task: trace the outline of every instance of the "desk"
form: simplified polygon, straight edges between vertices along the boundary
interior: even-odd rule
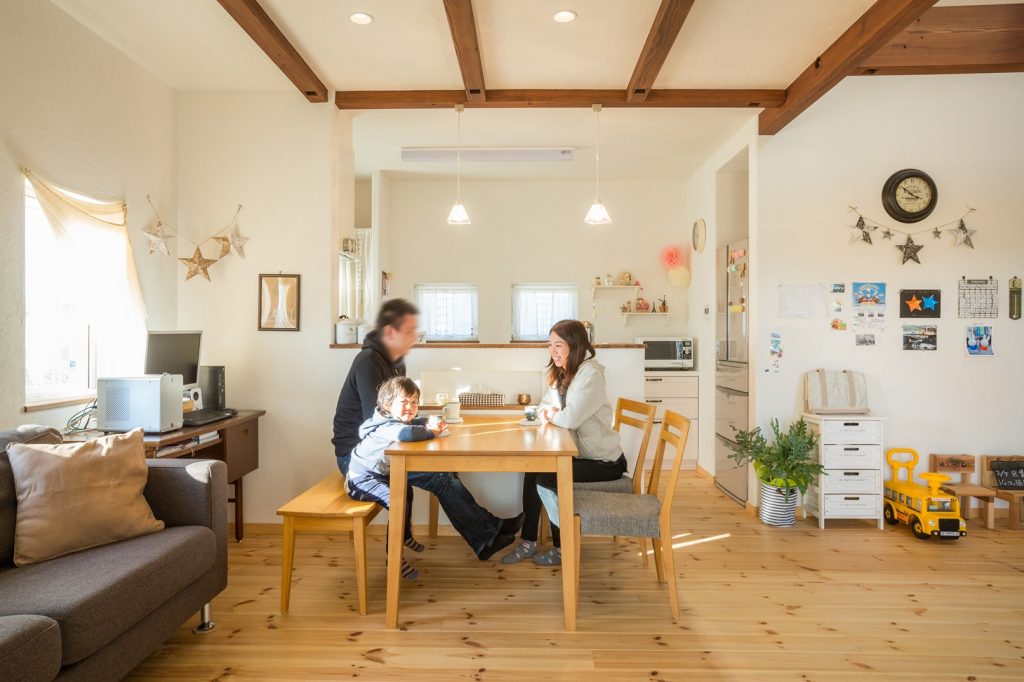
[[[229,499],[235,506],[235,538],[239,543],[243,538],[243,477],[258,468],[258,418],[266,414],[266,410],[239,410],[237,416],[196,427],[189,427],[158,434],[146,434],[143,439],[147,458],[156,458],[159,449],[190,441],[198,435],[216,431],[219,437],[206,442],[185,447],[166,456],[172,458],[188,457],[221,460],[227,465],[227,481],[234,485],[234,497]],[[106,434],[93,430],[64,434],[65,442],[87,441]]]
[[[573,631],[576,627],[577,594],[576,590],[575,537],[573,530],[573,507],[572,459],[579,454],[568,430],[551,425],[524,427],[517,424],[520,414],[513,417],[499,416],[466,415],[464,424],[449,426],[451,436],[413,443],[395,443],[386,452],[390,457],[391,519],[404,519],[408,472],[556,472],[563,561],[561,565],[565,630]],[[390,523],[388,533],[387,600],[386,623],[388,628],[397,629],[401,581],[400,572],[404,545],[402,523]]]

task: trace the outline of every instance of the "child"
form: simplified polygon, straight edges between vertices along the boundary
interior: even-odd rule
[[[356,500],[376,502],[388,509],[390,500],[390,463],[385,451],[395,441],[407,442],[429,440],[442,434],[446,426],[443,421],[417,418],[420,391],[412,380],[403,376],[395,376],[379,387],[377,407],[372,417],[364,422],[359,429],[360,441],[353,450],[346,481],[350,496]],[[478,505],[470,492],[452,473],[409,472],[408,484],[434,493],[452,524],[481,560],[486,560],[498,550],[511,544],[522,523],[523,515],[510,519],[499,519]],[[422,552],[422,545],[414,540],[411,531],[411,505],[407,505],[404,531],[405,545]],[[403,559],[401,577],[411,580],[418,578],[418,571]],[[406,499],[412,499],[410,489]]]

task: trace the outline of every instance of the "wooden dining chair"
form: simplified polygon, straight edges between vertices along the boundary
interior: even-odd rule
[[[672,541],[671,514],[682,458],[690,427],[690,420],[672,411],[666,411],[657,441],[652,473],[645,494],[630,495],[590,490],[574,490],[574,503],[576,546],[577,582],[579,578],[579,543],[581,535],[600,536],[622,536],[652,538],[654,558],[659,582],[667,582],[671,612],[674,619],[679,617],[679,603]],[[668,478],[663,489],[659,491],[666,448],[670,446],[676,449],[671,469],[666,471]]]
[[[642,434],[638,453],[633,468],[633,475],[623,474],[619,479],[599,482],[574,482],[574,491],[591,490],[608,492],[640,494],[643,490],[644,468],[647,452],[653,428],[656,409],[654,405],[619,397],[617,401],[613,421],[612,428],[621,434],[621,427],[625,425],[636,429]],[[548,533],[548,524],[544,515],[541,517],[539,541],[543,544],[546,540]],[[640,547],[644,565],[649,565],[646,550],[646,542],[644,538],[637,538]]]

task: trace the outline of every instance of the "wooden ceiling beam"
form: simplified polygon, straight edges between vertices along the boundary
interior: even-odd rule
[[[932,7],[913,22],[893,40],[862,62],[853,75],[892,75],[970,73],[1024,71],[1024,4],[1016,4]]]
[[[472,5],[472,0],[444,0],[444,5],[465,88],[466,99],[470,102],[484,102],[487,98],[477,33]]]
[[[855,72],[867,58],[885,45],[934,4],[937,0],[877,0],[874,4],[849,28],[788,87],[785,106],[762,112],[759,117],[759,130],[761,134],[773,136],[845,77]]]
[[[694,0],[662,0],[659,9],[626,89],[628,102],[641,102],[646,99],[692,7]]]
[[[310,102],[328,102],[328,89],[256,0],[217,0],[220,4],[252,39],[271,59]]]
[[[610,89],[574,90],[509,89],[488,91],[486,101],[469,101],[464,90],[393,91],[339,91],[335,93],[335,105],[342,110],[449,108],[459,103],[471,108],[589,108],[594,104],[601,104],[606,107],[669,108],[765,108],[782,106],[785,101],[785,91],[765,89],[725,90],[706,89],[676,90],[652,90],[644,100],[629,102],[626,91]]]

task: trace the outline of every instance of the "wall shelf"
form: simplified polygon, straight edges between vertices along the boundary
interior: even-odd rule
[[[591,286],[592,292],[600,290],[621,290],[626,289],[639,290],[641,287],[634,285],[603,285],[599,286]]]
[[[643,316],[647,317],[660,316],[669,316],[673,314],[669,312],[625,312],[621,313],[623,317],[636,316]]]

